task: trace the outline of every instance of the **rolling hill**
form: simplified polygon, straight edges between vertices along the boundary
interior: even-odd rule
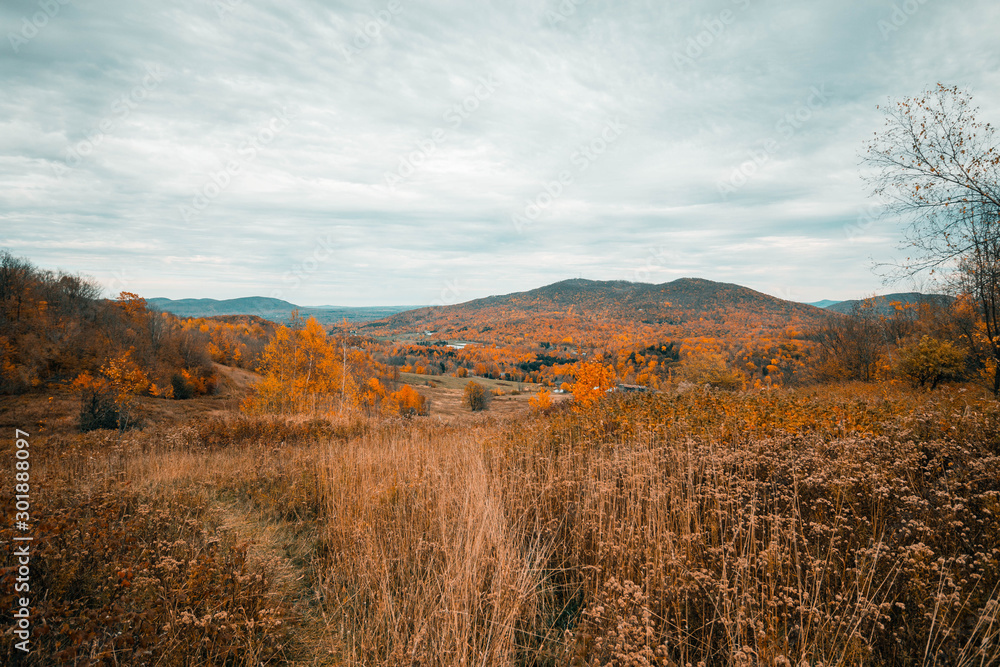
[[[806,302],[807,305],[815,306],[815,307],[827,309],[841,302],[839,301],[824,299],[819,301],[813,302]]]
[[[277,322],[286,322],[294,310],[298,310],[300,315],[304,317],[314,316],[321,324],[332,324],[340,322],[345,318],[352,322],[364,322],[387,317],[412,308],[411,306],[361,307],[343,307],[335,306],[303,307],[278,299],[256,296],[224,300],[204,299],[186,299],[174,300],[166,298],[155,298],[147,299],[147,304],[152,308],[182,317],[204,317],[234,315],[253,315]]]
[[[523,342],[527,336],[560,339],[569,336],[592,342],[611,340],[619,335],[667,335],[675,337],[760,335],[782,331],[788,327],[803,328],[819,324],[830,316],[826,311],[809,305],[787,301],[737,285],[694,278],[683,278],[668,283],[658,284],[571,279],[529,291],[479,299],[456,305],[415,309],[364,325],[361,329],[373,334],[393,335],[428,332],[439,338],[460,338],[509,343]]]
[[[944,306],[948,305],[955,299],[951,296],[936,294],[926,294],[911,292],[909,293],[895,293],[875,296],[876,306],[879,312],[888,313],[895,307],[890,304],[898,302],[904,305],[911,305],[923,303],[930,303]],[[848,300],[834,303],[825,309],[843,314],[850,314],[856,306],[861,304],[864,300]]]

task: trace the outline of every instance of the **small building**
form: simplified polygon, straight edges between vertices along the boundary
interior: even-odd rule
[[[647,393],[652,391],[652,389],[643,385],[625,384],[618,384],[613,391],[617,393]]]

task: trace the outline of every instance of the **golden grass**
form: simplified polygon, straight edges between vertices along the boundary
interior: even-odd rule
[[[44,529],[52,551],[33,565],[50,600],[36,615],[48,619],[37,660],[69,650],[77,664],[650,665],[987,665],[1000,663],[1000,407],[971,391],[930,394],[853,384],[842,388],[738,394],[696,391],[680,395],[609,397],[584,414],[556,407],[544,415],[471,415],[448,423],[434,418],[286,420],[193,410],[198,418],[135,432],[76,435],[55,427],[31,445],[47,513],[59,519]],[[141,594],[121,583],[123,570],[145,582]],[[8,561],[0,593],[10,592]]]

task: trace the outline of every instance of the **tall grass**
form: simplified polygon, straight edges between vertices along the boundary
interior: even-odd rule
[[[426,425],[372,433],[345,449],[331,449],[324,466],[325,509],[321,533],[327,553],[320,582],[347,661],[362,664],[891,664],[994,664],[1000,657],[997,585],[1000,580],[1000,483],[997,476],[997,410],[989,404],[853,397],[693,395],[608,401],[584,416],[566,412],[544,421],[481,422],[465,430]]]
[[[450,424],[429,419],[277,419],[226,414],[137,432],[42,435],[32,445],[49,518],[33,575],[48,596],[35,615],[45,623],[34,664],[73,664],[616,665],[1000,665],[1000,407],[958,391],[934,394],[853,386],[818,390],[610,397],[583,413],[555,406],[547,414],[509,418],[478,414]],[[7,596],[12,571],[9,559],[0,575]]]

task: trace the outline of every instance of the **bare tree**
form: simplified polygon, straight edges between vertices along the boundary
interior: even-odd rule
[[[877,378],[880,364],[886,361],[891,349],[910,335],[915,327],[916,310],[895,306],[888,314],[881,311],[878,300],[873,297],[857,302],[847,315],[832,314],[826,325],[817,332],[816,337],[822,352],[822,367],[820,373],[830,378],[852,379],[870,382]]]
[[[15,257],[4,249],[0,254],[0,313],[4,318],[13,322],[18,322],[21,318],[22,306],[27,299],[32,277],[37,271],[27,259]]]
[[[945,274],[953,291],[970,296],[981,316],[980,346],[988,351],[993,393],[1000,395],[1000,188],[1000,151],[992,125],[979,121],[969,93],[958,88],[940,85],[918,97],[905,98],[885,108],[885,127],[868,143],[863,162],[875,172],[867,179],[871,195],[889,200],[889,210],[908,219],[907,238],[912,255],[895,268],[910,276],[926,271]]]

